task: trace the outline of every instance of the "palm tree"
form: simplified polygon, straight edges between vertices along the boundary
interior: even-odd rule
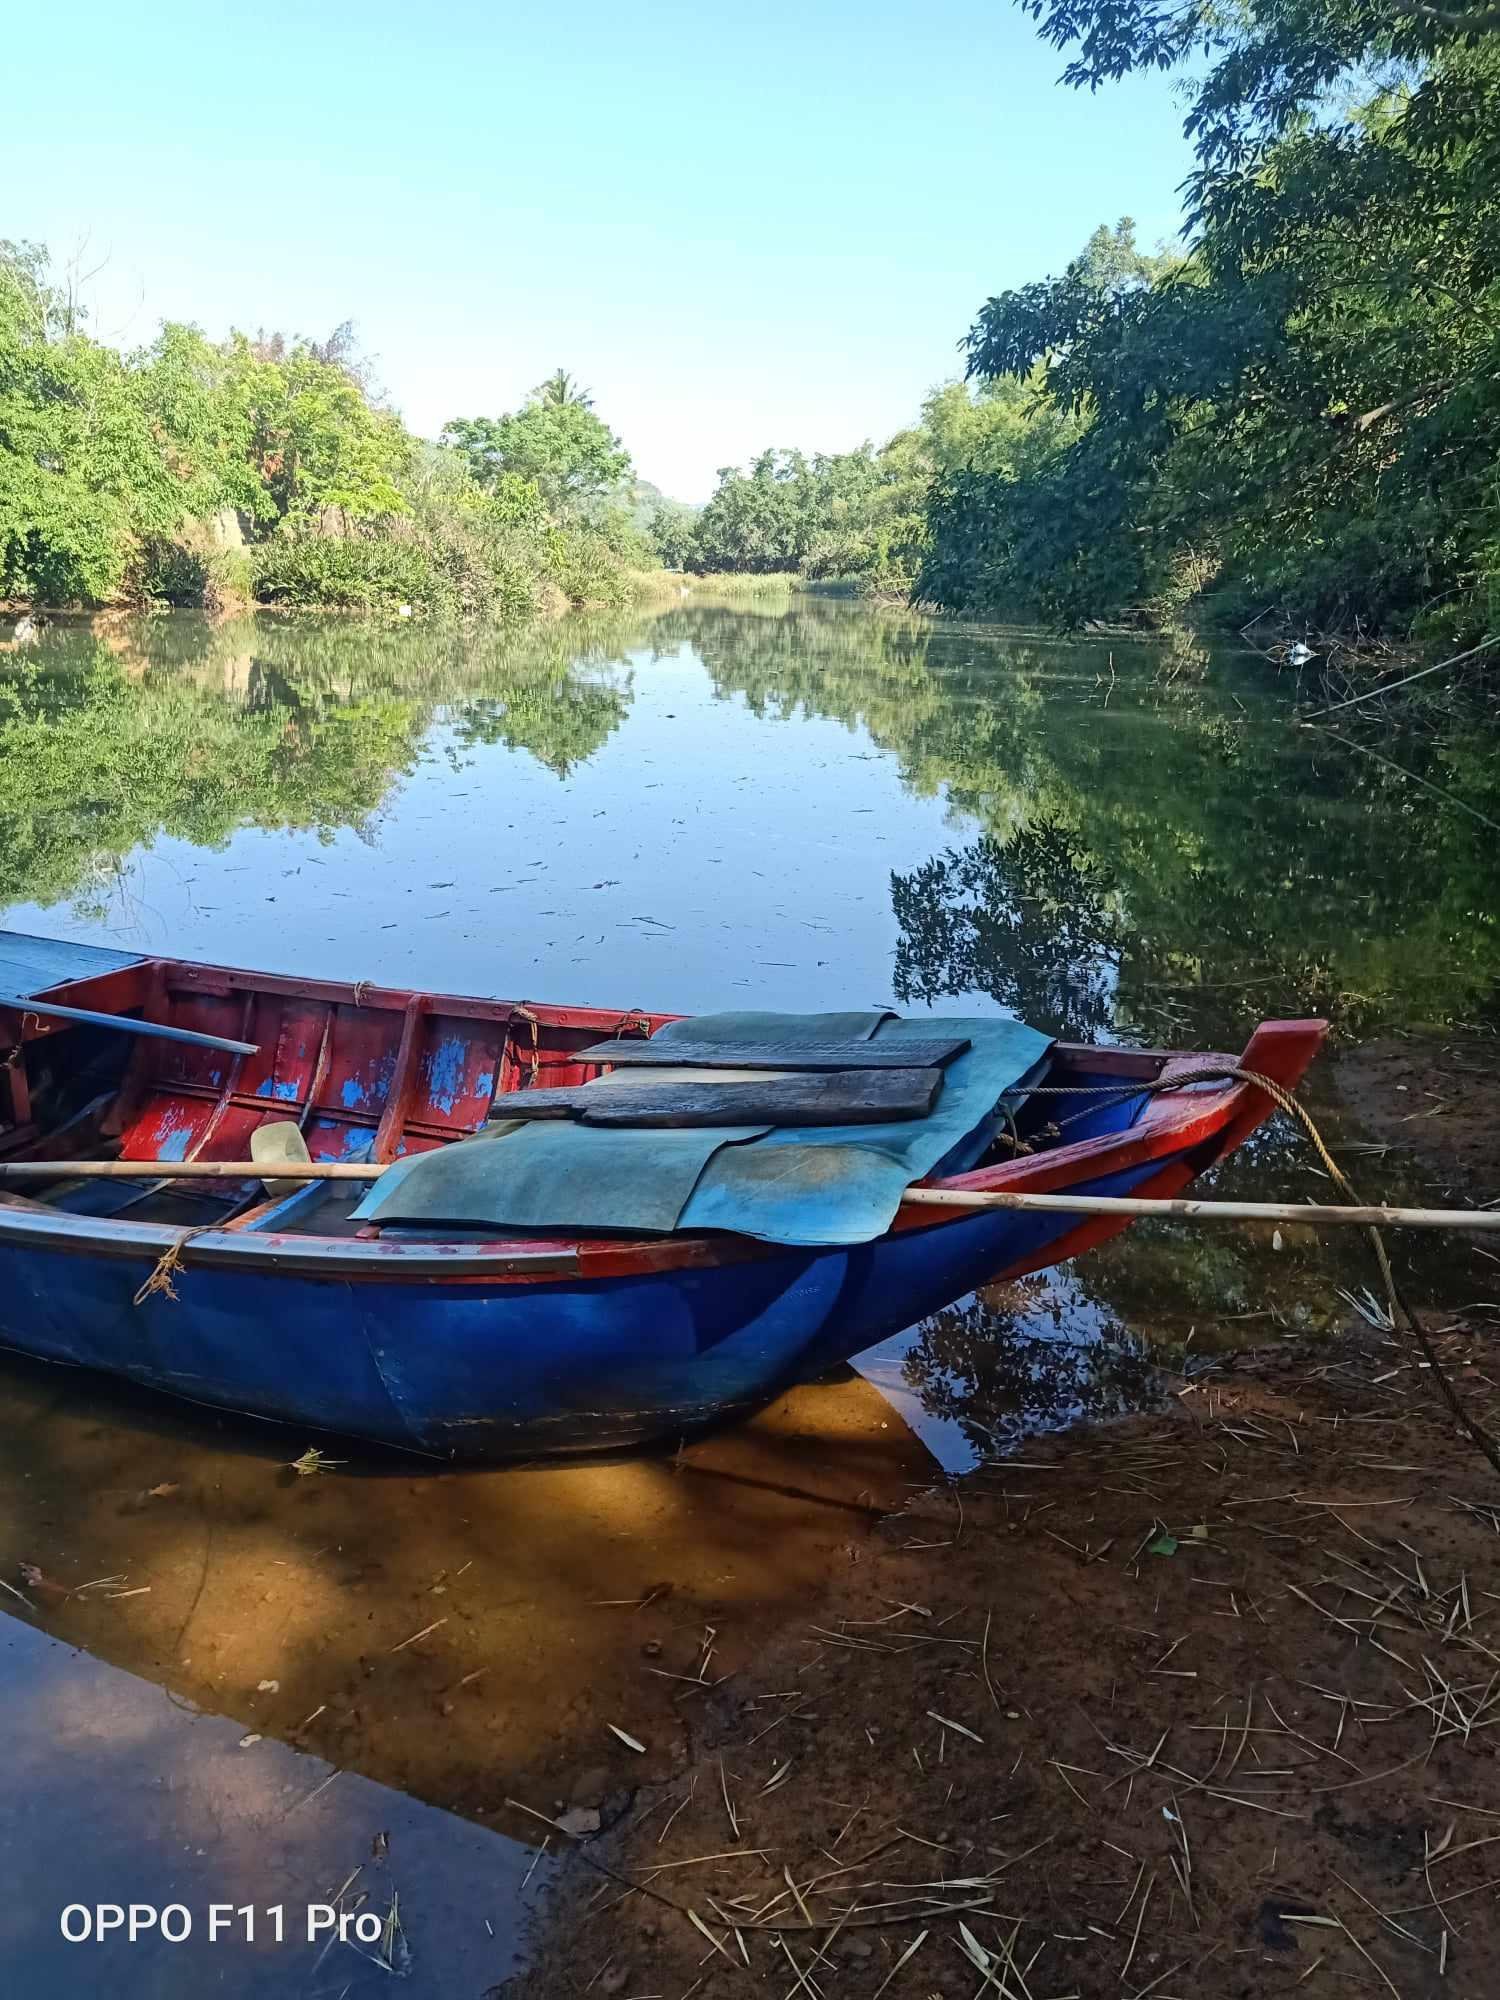
[[[591,393],[580,385],[569,371],[559,368],[532,392],[543,406],[558,407],[574,405],[592,409],[593,401]]]

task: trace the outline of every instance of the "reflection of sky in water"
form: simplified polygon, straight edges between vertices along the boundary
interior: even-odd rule
[[[797,598],[733,611],[690,605],[508,631],[265,619],[214,626],[190,616],[46,628],[21,669],[0,661],[0,815],[14,831],[0,865],[12,925],[284,970],[621,1006],[872,1004],[1002,1006],[1064,1034],[1207,1043],[1240,1036],[1252,1012],[1472,1014],[1494,969],[1473,912],[1493,907],[1494,861],[1480,827],[1430,800],[1415,814],[1402,776],[1286,723],[1286,693],[1257,661],[1182,644],[1058,639]],[[1439,776],[1462,754],[1471,791],[1492,767],[1472,744],[1393,746]]]
[[[377,982],[591,1004],[698,1010],[733,1004],[860,1006],[890,1002],[896,931],[888,890],[891,870],[915,867],[953,832],[941,797],[917,798],[902,784],[897,761],[837,721],[802,719],[794,726],[750,717],[741,699],[717,697],[696,654],[685,648],[660,659],[633,656],[634,692],[625,723],[593,755],[560,778],[527,750],[466,739],[460,718],[438,716],[423,734],[416,766],[389,789],[372,824],[322,842],[308,833],[240,829],[216,850],[165,835],[132,853],[98,925],[60,907],[13,906],[8,927],[109,941],[123,948]]]
[[[535,1856],[525,1846],[265,1738],[243,1746],[244,1724],[196,1712],[161,1689],[5,1617],[0,1620],[0,1688],[7,1719],[6,1782],[0,1793],[0,1960],[7,1992],[37,2000],[95,1992],[126,2000],[214,1992],[234,2000],[293,1995],[359,2000],[389,1991],[390,1974],[345,1945],[306,1942],[306,1904],[331,1901],[352,1874],[343,1905],[387,1916],[394,1893],[416,1991],[479,1994],[515,1969],[520,1885]],[[132,1945],[115,1932],[106,1944],[64,1942],[59,1913],[73,1903],[184,1904],[194,1918],[191,1936],[178,1945],[147,1934]],[[263,1915],[253,1945],[231,1931],[210,1942],[207,1914],[211,1903],[285,1907],[286,1942],[274,1943]]]

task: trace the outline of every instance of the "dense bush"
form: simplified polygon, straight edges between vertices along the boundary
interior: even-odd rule
[[[424,609],[449,609],[451,601],[446,583],[435,571],[425,552],[414,542],[374,536],[279,535],[256,547],[252,558],[255,594],[261,602],[292,608],[319,606],[362,610],[389,609],[405,604]]]
[[[403,605],[437,614],[516,613],[568,604],[624,605],[656,557],[610,493],[628,491],[629,457],[561,370],[513,416],[455,425],[452,446],[423,445],[371,391],[347,325],[322,342],[236,334],[216,344],[192,327],[168,325],[150,347],[127,357],[84,334],[72,299],[49,284],[46,254],[36,245],[0,243],[0,598],[90,604],[152,600],[224,610],[253,595],[277,606],[373,610]]]

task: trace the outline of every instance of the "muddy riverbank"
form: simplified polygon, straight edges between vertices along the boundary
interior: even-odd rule
[[[648,1768],[661,1743],[647,1732],[634,1783],[607,1803],[612,1832],[573,1844],[523,1988],[527,1994],[815,1992],[915,2000],[991,1989],[1024,2000],[1062,1994],[1268,1997],[1292,1992],[1490,1995],[1500,1951],[1494,1840],[1500,1823],[1500,1596],[1493,1590],[1500,1481],[1453,1427],[1396,1338],[1352,1310],[1340,1336],[1215,1357],[1181,1377],[1160,1413],[1034,1441],[956,1481],[923,1481],[903,1506],[854,1534],[829,1589],[771,1636],[727,1618],[709,1635],[657,1600],[624,1613],[643,1660],[682,1675],[681,1769],[662,1785]],[[1496,1090],[1466,1073],[1484,1039],[1396,1041],[1343,1059],[1338,1085],[1349,1099],[1448,1091],[1455,1062],[1475,1099],[1443,1137],[1441,1116],[1421,1118],[1419,1170],[1462,1201],[1495,1195]],[[1476,1412],[1496,1423],[1493,1286],[1427,1316],[1443,1357]],[[1386,1109],[1389,1144],[1409,1144],[1403,1110]],[[1384,1157],[1361,1160],[1362,1179],[1378,1186]]]

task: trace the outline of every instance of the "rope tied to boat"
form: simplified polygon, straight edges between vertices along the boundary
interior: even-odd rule
[[[1366,1204],[1328,1146],[1309,1110],[1295,1095],[1271,1077],[1236,1065],[1212,1065],[1177,1072],[1121,1090],[1119,1086],[1033,1086],[1011,1095],[1096,1095],[1113,1093],[1118,1103],[1143,1094],[1152,1096],[1196,1083],[1236,1080],[1251,1085],[1268,1095],[1278,1108],[1301,1126],[1334,1183],[1354,1207]],[[1380,1228],[1372,1224],[1366,1227],[1390,1307],[1392,1330],[1401,1334],[1417,1355],[1419,1371],[1429,1373],[1455,1421],[1500,1475],[1500,1441],[1470,1412],[1398,1284]]]
[[[222,1223],[217,1221],[191,1226],[180,1231],[171,1244],[162,1252],[152,1270],[133,1297],[132,1304],[138,1308],[156,1294],[164,1294],[169,1301],[176,1302],[179,1296],[173,1282],[174,1276],[186,1268],[182,1250],[194,1237],[220,1229]]]
[[[537,1088],[540,1067],[539,1018],[530,1008],[518,1003],[512,1010],[513,1017],[529,1024],[531,1043],[528,1059],[528,1076],[525,1088]],[[519,1050],[516,1057],[519,1061]]]

